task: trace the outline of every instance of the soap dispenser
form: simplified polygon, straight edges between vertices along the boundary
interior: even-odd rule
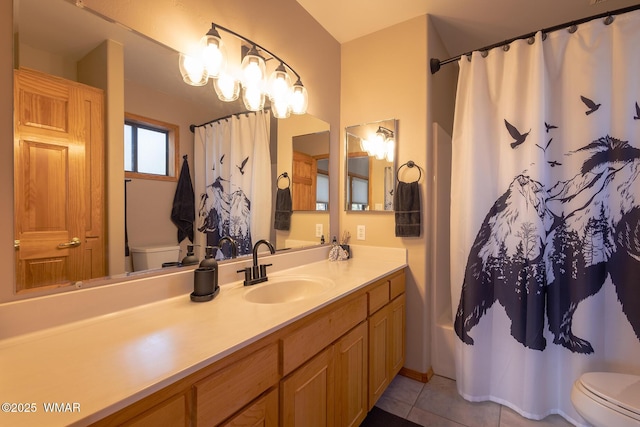
[[[208,246],[205,249],[205,257],[200,263],[199,267],[194,272],[194,291],[191,295],[191,300],[195,302],[203,302],[212,300],[219,292],[218,277],[218,264],[214,257],[214,247]]]
[[[211,246],[206,246],[205,249],[205,258],[201,261],[199,266],[202,267],[210,267],[216,269],[217,269],[218,264],[215,258],[214,252],[214,248],[216,250],[218,249]]]
[[[195,255],[194,250],[194,245],[187,245],[187,255],[182,259],[181,264],[184,266],[193,265],[198,264],[199,260]]]

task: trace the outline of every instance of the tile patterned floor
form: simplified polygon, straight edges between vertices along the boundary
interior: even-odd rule
[[[530,420],[522,417],[517,413],[509,408],[493,402],[487,402],[475,403],[466,401],[457,393],[455,381],[439,376],[435,376],[426,384],[398,375],[392,382],[376,404],[379,408],[424,426],[431,427],[567,427],[572,425],[558,415],[551,415],[540,421]]]

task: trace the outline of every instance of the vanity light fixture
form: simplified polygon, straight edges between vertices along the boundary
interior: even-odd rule
[[[386,127],[379,126],[375,134],[369,138],[361,140],[361,149],[366,152],[370,156],[380,160],[385,159],[390,162],[394,162],[395,145],[394,132]]]
[[[308,94],[297,72],[276,55],[254,42],[213,22],[211,28],[200,41],[199,54],[195,56],[180,54],[180,70],[185,83],[195,86],[204,86],[212,79],[215,92],[220,100],[227,102],[236,101],[241,95],[247,110],[254,111],[263,110],[267,96],[271,104],[272,115],[277,118],[286,118],[293,114],[305,114],[308,106]],[[240,66],[228,63],[224,42],[218,30],[231,34],[241,40],[248,48]],[[271,60],[277,65],[270,75],[267,74],[267,63]],[[292,86],[290,72],[296,76],[296,82]]]

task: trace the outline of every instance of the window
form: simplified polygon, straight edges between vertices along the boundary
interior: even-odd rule
[[[178,143],[178,126],[143,117],[127,113],[125,117],[124,132],[124,153],[125,175],[130,178],[137,178],[175,181],[177,177],[179,148]]]
[[[329,175],[322,173],[317,173],[316,192],[316,210],[327,211],[329,202]]]

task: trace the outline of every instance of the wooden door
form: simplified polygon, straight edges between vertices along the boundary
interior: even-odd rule
[[[342,338],[336,344],[335,358],[336,362],[336,383],[335,387],[336,399],[335,413],[336,417],[336,425],[341,427],[345,426],[356,427],[360,425],[366,416],[368,411],[367,401],[368,397],[367,389],[368,367],[368,322],[363,322]]]
[[[294,211],[301,210],[315,210],[317,173],[317,161],[312,157],[304,153],[293,151],[292,184],[292,205]]]
[[[334,425],[334,362],[333,357],[334,347],[330,346],[282,381],[281,390],[282,425],[286,427],[302,426],[309,427],[322,427]]]
[[[101,90],[30,70],[22,69],[14,71],[14,194],[17,288],[18,292],[35,288],[63,286],[80,281],[105,275],[103,218],[104,156],[103,94]]]

